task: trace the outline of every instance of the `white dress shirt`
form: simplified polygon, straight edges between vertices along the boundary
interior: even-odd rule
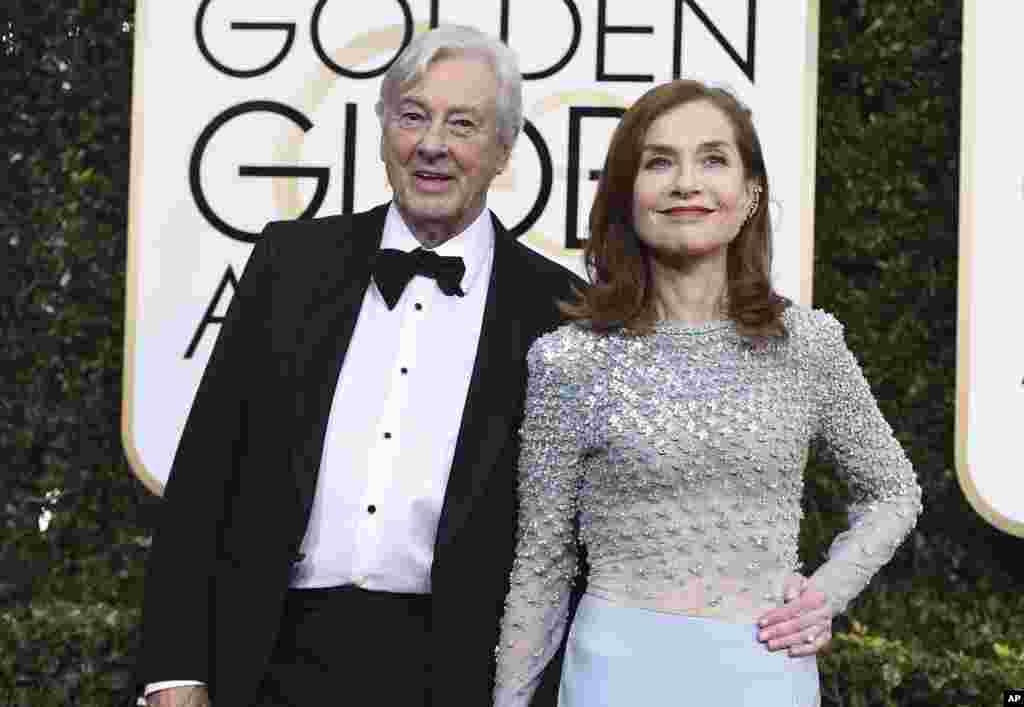
[[[486,208],[468,228],[432,251],[441,256],[462,256],[466,269],[461,284],[464,297],[444,295],[431,277],[413,276],[393,310],[389,310],[372,279],[367,288],[334,394],[310,518],[301,548],[303,560],[294,566],[291,587],[302,588],[353,585],[369,590],[429,594],[435,538],[477,350],[494,256],[494,229]],[[392,203],[386,219],[381,246],[409,252],[420,246]],[[170,687],[203,684],[195,681],[175,680],[147,684],[145,695]]]
[[[373,281],[367,288],[334,396],[310,519],[301,549],[305,559],[295,567],[291,586],[311,588],[351,584],[369,590],[428,594],[436,533],[475,358],[493,258],[494,235],[489,213],[486,209],[465,231],[433,250],[440,256],[462,256],[467,269],[461,282],[465,297],[443,295],[433,279],[415,275],[390,311]],[[420,246],[393,205],[387,216],[381,247],[411,252]]]

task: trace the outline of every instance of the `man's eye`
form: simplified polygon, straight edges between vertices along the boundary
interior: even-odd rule
[[[410,125],[418,124],[423,121],[424,117],[422,114],[414,112],[406,111],[399,114],[399,119],[403,124]]]
[[[449,124],[453,130],[462,133],[473,131],[476,127],[476,124],[471,120],[463,118],[459,118],[449,121]]]

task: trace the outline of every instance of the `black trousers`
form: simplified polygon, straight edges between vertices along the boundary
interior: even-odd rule
[[[348,586],[319,589],[293,589],[288,592],[279,634],[266,672],[262,679],[257,707],[309,707],[378,705],[412,707],[429,707],[430,649],[430,596],[369,591]]]

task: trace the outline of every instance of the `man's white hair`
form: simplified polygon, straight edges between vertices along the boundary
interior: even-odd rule
[[[497,131],[499,139],[509,150],[513,147],[522,127],[522,78],[515,53],[504,43],[474,28],[461,25],[446,25],[415,36],[409,44],[384,75],[376,108],[377,115],[383,122],[394,107],[403,88],[419,81],[433,62],[444,58],[467,55],[484,59],[492,66],[498,83],[497,100]]]

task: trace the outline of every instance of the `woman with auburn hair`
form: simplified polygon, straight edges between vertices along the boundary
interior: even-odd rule
[[[626,113],[614,134],[593,207],[585,256],[592,283],[565,311],[574,321],[535,342],[529,353],[529,384],[521,434],[519,539],[497,654],[496,705],[525,707],[566,629],[578,540],[586,546],[589,569],[587,589],[571,622],[558,701],[562,707],[605,705],[782,705],[804,707],[820,703],[815,657],[796,647],[773,653],[759,639],[759,621],[784,603],[783,582],[796,569],[804,468],[810,443],[822,443],[851,487],[850,528],[838,536],[808,585],[826,596],[825,608],[801,618],[801,638],[811,644],[890,558],[921,512],[920,490],[910,464],[884,419],[834,317],[787,301],[772,289],[768,173],[749,111],[729,93],[694,81],[676,81],[650,90]]]

